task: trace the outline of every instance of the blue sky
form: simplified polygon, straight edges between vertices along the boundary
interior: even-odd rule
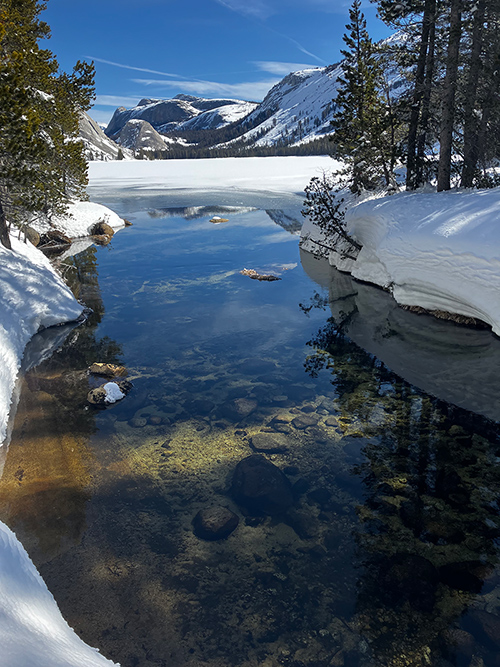
[[[42,17],[52,28],[52,37],[47,45],[56,55],[62,69],[69,71],[78,59],[93,59],[96,67],[96,103],[90,113],[99,122],[107,122],[117,106],[132,107],[143,97],[168,98],[182,92],[209,98],[224,97],[261,101],[268,90],[288,72],[306,67],[327,65],[339,61],[350,2],[330,0],[50,0]],[[387,36],[390,32],[376,17],[375,6],[365,1],[363,8],[372,38],[377,39]]]

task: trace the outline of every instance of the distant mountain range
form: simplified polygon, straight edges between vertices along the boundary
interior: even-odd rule
[[[328,153],[339,78],[342,72],[340,64],[291,72],[272,88],[261,103],[227,99],[205,99],[183,94],[167,100],[142,99],[136,107],[129,109],[121,107],[116,110],[110,122],[94,148],[89,146],[88,152],[94,155],[93,159],[118,159],[110,156],[121,150],[120,157],[131,158],[215,157],[229,155],[263,155],[278,152],[289,154]],[[87,131],[86,142],[93,143]],[[399,85],[395,78],[393,86]]]

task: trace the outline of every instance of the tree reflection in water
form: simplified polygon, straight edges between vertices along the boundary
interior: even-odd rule
[[[357,511],[361,526],[356,536],[360,569],[357,592],[356,625],[369,646],[361,662],[389,665],[500,665],[500,579],[497,567],[500,524],[498,501],[500,487],[499,436],[496,424],[423,393],[397,376],[375,358],[349,340],[343,331],[350,316],[346,316],[340,325],[331,317],[307,345],[313,349],[305,361],[305,369],[313,378],[326,369],[338,395],[339,424],[356,424],[362,458],[351,470],[362,480],[363,492]],[[300,306],[306,314],[312,308],[325,308],[327,302],[316,294],[309,305]]]

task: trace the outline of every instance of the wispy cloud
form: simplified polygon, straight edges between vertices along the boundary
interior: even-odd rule
[[[141,98],[139,97],[127,97],[123,96],[103,95],[97,95],[94,104],[97,106],[103,106],[118,107],[122,106],[127,107],[132,107],[137,105]]]
[[[287,40],[293,44],[298,50],[312,58],[316,61],[323,65],[327,65],[326,61],[315,54],[306,49],[303,45],[293,38],[283,33],[268,26],[265,26],[267,30]]]
[[[281,62],[275,61],[253,61],[253,64],[257,66],[260,70],[274,74],[283,76],[295,71],[317,67],[315,65],[300,63]]]
[[[85,59],[92,60],[101,63],[125,69],[159,75],[175,78],[183,78],[177,74],[164,72],[160,71],[132,66],[111,61],[99,58],[92,56],[85,56]]]
[[[259,0],[214,0],[219,4],[234,12],[252,17],[261,20],[265,20],[275,13],[275,10],[268,4]]]
[[[260,0],[213,0],[222,5],[230,10],[245,16],[251,19],[257,19],[256,23],[268,31],[290,42],[299,50],[323,65],[328,64],[324,60],[305,48],[300,42],[286,34],[272,28],[264,22],[265,20],[277,12],[270,4],[264,3]]]
[[[231,84],[208,81],[192,80],[173,81],[150,79],[133,79],[134,83],[148,86],[173,87],[180,91],[204,95],[216,95],[227,97],[256,101],[263,99],[271,87],[278,83],[279,79],[275,79],[253,82],[246,82]]]

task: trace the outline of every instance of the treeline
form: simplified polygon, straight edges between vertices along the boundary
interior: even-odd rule
[[[179,144],[173,145],[164,151],[137,150],[134,158],[154,160],[206,158],[239,157],[296,156],[319,155],[330,155],[332,150],[331,136],[327,135],[312,141],[293,146],[278,143],[274,145],[256,146],[252,141],[236,143],[225,146],[207,147],[192,146]]]
[[[51,51],[40,47],[39,42],[49,37],[51,29],[39,17],[47,4],[37,0],[0,0],[0,242],[10,249],[9,224],[25,224],[31,215],[38,214],[48,215],[63,212],[70,197],[84,197],[87,180],[87,167],[83,144],[79,138],[79,113],[89,108],[94,95],[94,65],[78,61],[70,74],[60,72],[57,61]]]
[[[377,0],[379,15],[391,27],[398,30],[399,39],[390,41],[383,47],[375,45],[369,37],[359,0],[354,0],[350,10],[350,23],[346,26],[344,58],[334,126],[336,154],[350,162],[352,186],[355,191],[382,183],[390,187],[395,185],[394,167],[402,162],[406,167],[406,187],[413,190],[427,182],[436,182],[438,190],[448,190],[454,183],[467,187],[494,184],[496,180],[490,169],[500,153],[500,0],[478,0],[474,3],[463,0]],[[406,79],[403,93],[396,97],[390,90],[388,72]]]

